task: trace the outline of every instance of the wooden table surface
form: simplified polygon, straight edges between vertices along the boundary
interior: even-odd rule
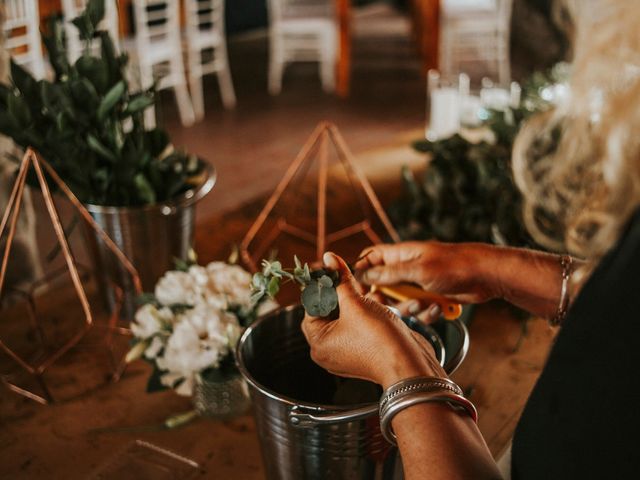
[[[104,383],[107,362],[103,351],[96,349],[95,339],[91,336],[50,372],[49,381],[55,392],[67,400],[48,406],[40,405],[8,391],[0,384],[0,479],[84,479],[133,441],[143,440],[192,459],[200,465],[199,475],[203,478],[254,480],[264,478],[261,457],[253,418],[248,414],[227,423],[201,418],[184,427],[165,431],[161,425],[169,416],[192,409],[190,401],[169,391],[151,394],[144,393],[151,367],[140,361],[131,365],[118,383]],[[523,326],[503,304],[487,304],[478,308],[470,326],[471,346],[467,359],[453,377],[469,394],[479,411],[479,425],[494,455],[499,455],[508,443],[527,397],[545,361],[554,333],[542,320],[531,320],[518,348]],[[424,166],[424,158],[406,146],[422,132],[417,129],[383,147],[358,155],[356,162],[372,183],[382,202],[386,204],[397,195],[400,166],[407,163],[413,168]],[[200,221],[196,233],[196,248],[203,263],[228,257],[232,245],[240,242],[265,201],[260,199],[235,211]],[[56,327],[82,320],[70,287],[52,291],[39,303],[43,319]],[[337,189],[329,198],[329,214],[353,218],[355,210],[344,207],[349,188],[342,188],[339,172],[331,168],[331,186]],[[24,317],[4,311],[0,313],[0,335],[5,341],[6,327],[25,325]],[[284,259],[291,255],[286,245],[279,245],[279,256]],[[7,358],[0,354],[0,373],[6,373]],[[356,252],[363,246],[352,241],[351,249]],[[122,351],[126,349],[126,339],[120,339]],[[337,249],[337,253],[354,254]]]
[[[131,442],[140,439],[171,450],[196,461],[200,466],[199,475],[203,478],[238,479],[250,480],[264,478],[253,418],[248,414],[227,423],[201,418],[182,428],[166,431],[159,426],[169,415],[191,409],[189,400],[168,392],[145,394],[145,384],[151,368],[142,361],[132,364],[119,382],[103,384],[95,389],[57,404],[43,406],[4,390],[0,390],[0,478],[25,479],[53,478],[76,479],[84,478]],[[521,325],[504,306],[491,304],[479,307],[471,324],[471,346],[467,360],[453,377],[469,394],[479,411],[480,427],[494,455],[498,455],[508,442],[527,396],[543,365],[553,334],[544,321],[530,320],[526,336],[515,352],[521,333]],[[260,206],[259,202],[243,208],[233,214],[211,219],[198,230],[197,243],[202,261],[225,258],[231,243],[241,239]],[[77,352],[64,361],[54,379],[63,387],[76,387],[96,382],[96,373],[87,367],[100,363],[100,357],[80,347]],[[70,307],[71,292],[64,289],[52,293],[47,300],[46,316],[69,321],[77,312]],[[3,322],[16,321],[3,314]]]

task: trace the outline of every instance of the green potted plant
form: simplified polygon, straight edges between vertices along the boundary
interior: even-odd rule
[[[404,195],[392,208],[390,214],[403,239],[435,239],[452,242],[477,241],[516,246],[534,246],[534,241],[527,232],[522,218],[521,195],[514,182],[511,169],[511,154],[514,140],[524,121],[532,114],[552,108],[554,101],[554,89],[567,78],[567,65],[560,63],[547,74],[538,72],[524,85],[520,105],[502,110],[489,110],[481,127],[486,133],[480,141],[471,140],[460,134],[434,141],[420,140],[413,143],[414,150],[428,154],[428,161],[421,177],[417,177],[407,168],[403,168]]]
[[[127,56],[117,52],[107,32],[97,30],[104,15],[104,0],[89,0],[84,12],[73,21],[86,45],[83,55],[73,64],[69,63],[60,20],[50,22],[44,41],[55,76],[53,80],[36,80],[16,63],[11,64],[12,82],[10,86],[0,85],[0,131],[24,148],[32,147],[46,159],[106,232],[138,269],[144,289],[150,289],[161,275],[172,266],[174,258],[185,259],[193,239],[195,202],[211,189],[215,181],[214,168],[195,157],[173,147],[166,132],[158,128],[145,128],[143,111],[154,106],[156,98],[154,89],[132,92],[127,79]],[[100,240],[87,230],[90,248],[97,272],[108,272],[101,282],[114,281],[125,288],[127,313],[132,313],[134,305],[131,282],[124,270],[116,264]],[[92,55],[91,44],[100,41],[100,56]]]

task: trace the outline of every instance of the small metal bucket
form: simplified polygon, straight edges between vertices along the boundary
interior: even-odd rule
[[[216,172],[212,165],[205,164],[204,179],[200,185],[187,191],[171,201],[140,207],[112,207],[87,204],[85,206],[96,222],[105,232],[131,262],[138,272],[144,291],[153,291],[156,282],[166,271],[174,268],[175,259],[186,259],[193,242],[195,222],[195,204],[213,188],[216,180]],[[111,312],[116,304],[115,293],[111,285],[115,284],[123,290],[121,317],[131,319],[136,311],[136,294],[129,274],[94,231],[87,225],[85,229],[85,235],[94,270],[107,307]]]
[[[379,429],[378,404],[381,389],[372,383],[353,380],[360,396],[357,404],[341,399],[339,390],[345,381],[327,372],[311,360],[309,347],[300,327],[305,314],[302,306],[292,306],[261,318],[246,330],[239,343],[237,351],[238,366],[249,386],[267,479],[271,480],[370,479],[402,479],[402,470],[397,451],[385,441]],[[415,324],[409,326],[421,332],[433,345],[440,360],[449,374],[462,362],[468,349],[468,332],[463,323],[448,321],[445,327],[457,330],[459,349],[451,355],[446,352],[440,336],[433,328]],[[409,325],[412,320],[404,319]]]

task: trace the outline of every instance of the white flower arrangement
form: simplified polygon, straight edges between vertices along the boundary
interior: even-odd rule
[[[256,304],[251,298],[251,274],[239,266],[221,262],[212,262],[205,267],[198,265],[185,266],[184,270],[169,271],[157,282],[154,294],[145,296],[144,303],[136,313],[131,329],[136,341],[127,356],[127,362],[143,357],[154,365],[154,373],[149,381],[148,392],[163,388],[174,388],[179,395],[191,396],[193,386],[198,376],[209,374],[215,377],[235,371],[233,352],[244,328],[259,314],[274,308],[276,304],[272,301]]]

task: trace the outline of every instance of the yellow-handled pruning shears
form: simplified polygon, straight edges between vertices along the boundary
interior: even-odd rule
[[[383,286],[375,285],[371,287],[371,292],[379,292],[389,298],[401,302],[409,300],[422,300],[439,305],[443,317],[448,320],[454,320],[460,317],[462,310],[461,304],[453,302],[444,296],[434,293],[428,292],[417,286],[411,284],[403,283],[391,286]]]

